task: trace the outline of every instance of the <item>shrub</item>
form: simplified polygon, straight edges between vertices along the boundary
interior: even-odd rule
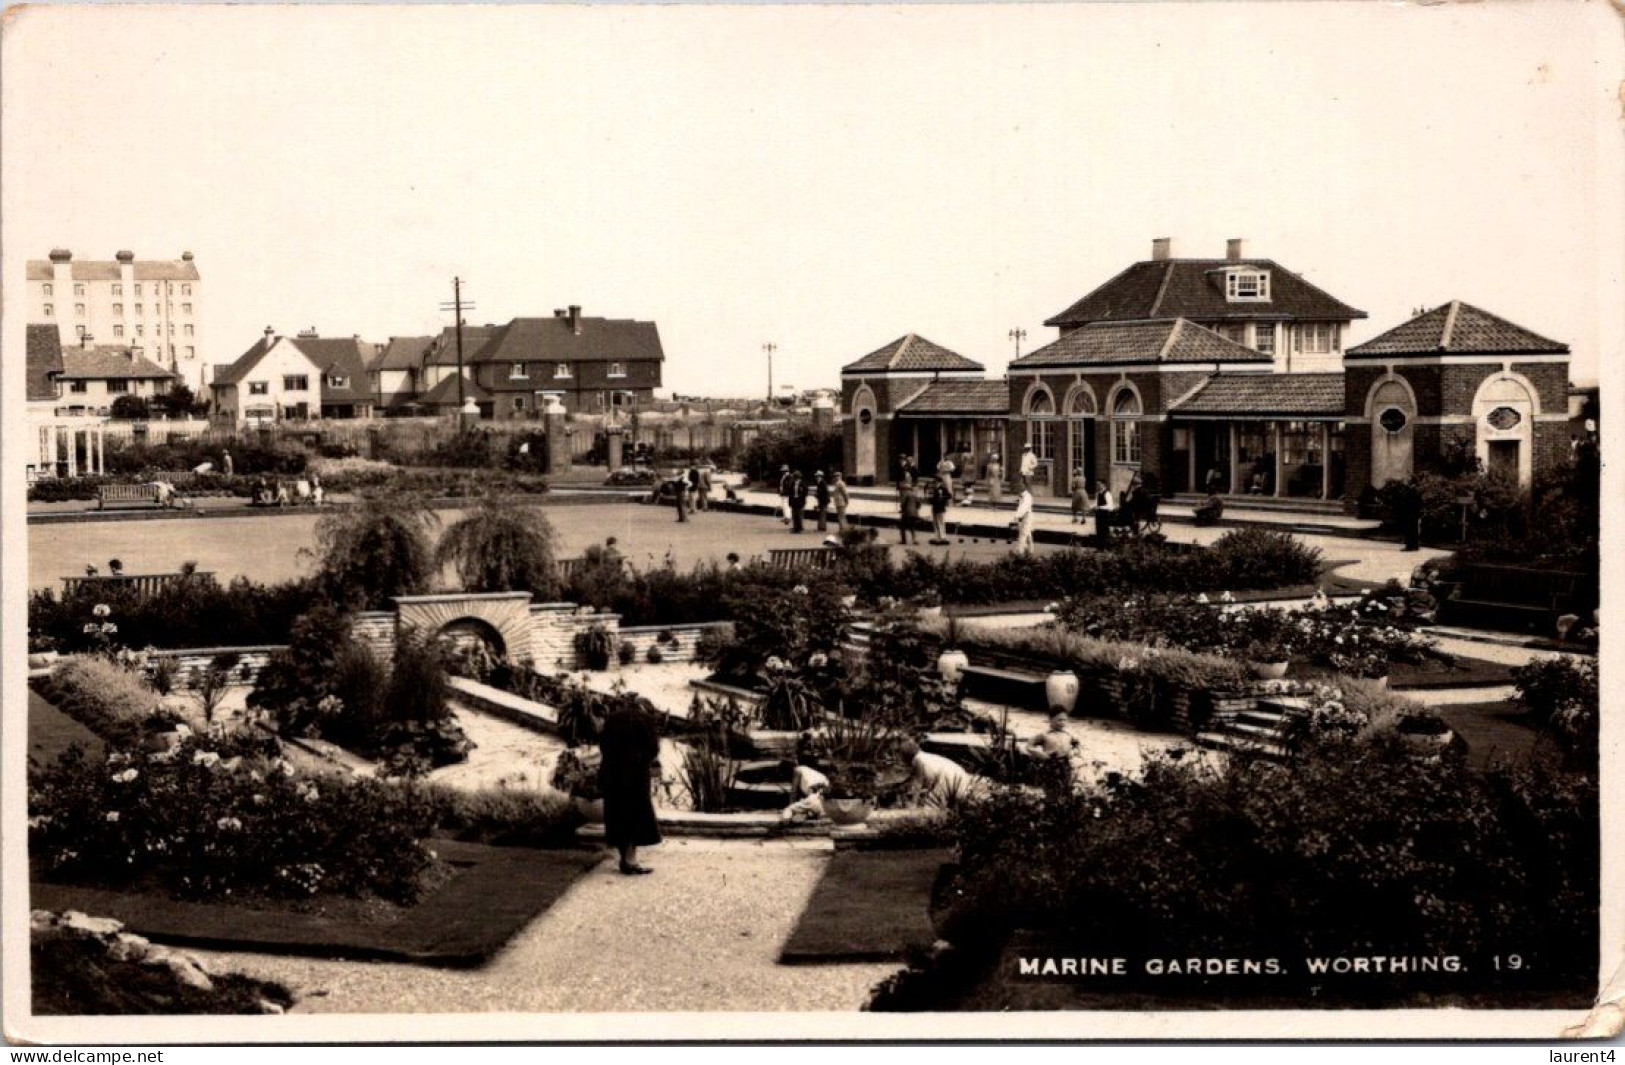
[[[116,749],[105,762],[92,762],[74,749],[40,775],[30,790],[30,856],[43,873],[107,888],[154,880],[166,890],[191,898],[315,895],[332,893],[411,901],[430,856],[418,842],[430,827],[429,808],[414,790],[374,779],[304,775],[250,741],[186,739],[170,751],[155,755]]]
[[[419,785],[431,808],[434,822],[438,830],[458,840],[500,846],[557,847],[570,845],[582,820],[566,794],[550,790],[524,790],[500,787],[469,790],[427,783]]]
[[[755,437],[746,448],[741,459],[740,467],[752,481],[777,483],[781,466],[788,466],[809,476],[815,471],[838,469],[843,465],[841,433],[818,430],[807,423],[788,428],[764,432]]]
[[[1574,765],[1593,768],[1597,766],[1600,718],[1597,662],[1592,659],[1549,657],[1534,660],[1516,669],[1513,675],[1519,703],[1558,744]]]
[[[99,656],[78,656],[63,660],[48,677],[37,684],[43,698],[111,744],[129,746],[137,744],[146,732],[172,724],[177,718],[162,711],[159,697],[136,670]]]
[[[645,657],[647,662],[651,664],[661,664],[664,660],[664,654],[658,644],[651,644],[647,650]]]
[[[550,522],[536,507],[519,507],[503,496],[488,493],[474,510],[447,529],[435,549],[434,561],[437,568],[452,564],[465,590],[476,592],[529,591],[540,600],[551,599],[557,584],[553,566],[555,535]]]
[[[401,493],[364,495],[355,507],[325,513],[316,523],[316,549],[313,553],[319,564],[318,581],[333,600],[357,609],[375,609],[387,606],[392,597],[420,593],[426,588],[434,571],[428,531],[439,521],[417,496]]]
[[[97,604],[107,604],[117,621],[119,642],[128,647],[169,648],[264,645],[284,642],[295,618],[311,608],[321,595],[311,581],[294,581],[271,585],[256,584],[241,576],[224,587],[208,575],[192,574],[187,579],[170,582],[154,593],[143,593],[128,585],[97,586],[79,585],[76,591],[59,595],[53,588],[30,592],[28,603],[29,646],[35,650],[52,649],[67,653],[90,649],[96,642],[83,628]]]
[[[575,637],[575,647],[588,669],[601,671],[608,668],[615,655],[618,641],[616,635],[602,624],[593,624],[588,628],[577,633]]]
[[[1267,588],[1314,583],[1319,574],[1323,558],[1321,550],[1308,546],[1290,533],[1254,528],[1245,528],[1228,531],[1209,548],[1210,557],[1223,574],[1223,587],[1232,590]]]
[[[1337,953],[1471,955],[1493,950],[1510,935],[1529,945],[1544,979],[1592,986],[1596,961],[1598,811],[1595,781],[1539,764],[1481,774],[1456,757],[1421,759],[1393,732],[1380,732],[1282,764],[1234,758],[1218,769],[1178,757],[1151,760],[1137,778],[1114,777],[1075,791],[1001,789],[961,809],[954,824],[961,862],[944,931],[955,944],[972,948],[1018,928],[1041,930],[1059,953],[1087,942],[1091,951],[1191,957],[1296,957]],[[1457,991],[1463,977],[1449,973],[1441,990]]]

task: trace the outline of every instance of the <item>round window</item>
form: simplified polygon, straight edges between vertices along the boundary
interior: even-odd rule
[[[873,415],[871,411],[866,408],[859,412],[858,418],[861,424],[866,425],[870,424],[873,419]]]
[[[1378,421],[1382,428],[1390,433],[1398,433],[1407,425],[1408,419],[1405,412],[1396,407],[1391,407],[1384,410],[1380,415]]]
[[[1494,409],[1486,416],[1486,422],[1491,428],[1502,432],[1512,430],[1521,423],[1522,416],[1515,408],[1503,406]]]

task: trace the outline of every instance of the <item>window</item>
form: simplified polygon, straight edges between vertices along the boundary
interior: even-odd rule
[[[1261,322],[1256,324],[1256,338],[1255,349],[1265,354],[1273,354],[1275,350],[1275,324]]]
[[[138,283],[134,285],[134,295],[138,297],[142,295],[142,285]]]
[[[143,305],[139,303],[134,305],[134,310],[135,316],[139,317],[143,316]]]
[[[122,317],[124,312],[122,303],[114,303],[112,306],[112,312],[114,316]]]
[[[184,296],[188,296],[192,295],[192,286],[189,284],[181,284],[181,294]]]
[[[1325,354],[1340,350],[1339,345],[1338,327],[1336,323],[1318,322],[1300,323],[1297,329],[1297,339],[1296,350],[1312,354]]]
[[[54,317],[54,306],[48,303],[43,305],[43,314],[47,317]]]
[[[1048,392],[1041,391],[1033,394],[1029,401],[1027,413],[1029,417],[1027,442],[1031,445],[1035,456],[1041,461],[1051,461],[1054,457],[1054,425],[1053,418],[1055,413],[1054,400]]]
[[[83,324],[76,326],[76,333],[81,339],[85,337],[87,330]]]
[[[189,323],[183,326],[183,332],[185,336],[194,336],[194,326]]]
[[[1211,327],[1214,332],[1235,343],[1245,343],[1245,325],[1240,323],[1216,323]]]
[[[337,388],[343,388],[347,387],[348,379],[346,375],[340,374],[330,374],[328,377],[328,383],[330,387]]]
[[[47,297],[53,296],[53,285],[49,283],[45,283],[43,286],[43,290],[42,294]]]
[[[135,331],[137,336],[144,336],[144,326],[139,323],[135,325]]]
[[[286,391],[308,391],[308,375],[285,375],[283,378],[283,389]]]
[[[554,379],[568,379],[572,376],[570,367],[568,363],[559,363],[555,365]]]
[[[135,356],[139,357],[144,354],[144,347],[138,345],[132,349]]]
[[[83,380],[74,380],[69,383],[69,392],[73,393],[84,394],[87,390],[87,382]]]
[[[248,391],[250,395],[268,395],[269,391],[269,383],[264,381],[255,381],[249,383]]]
[[[173,336],[175,327],[172,321],[168,326],[168,334]]]
[[[83,318],[86,314],[86,305],[82,303],[75,303],[75,313],[76,317]]]
[[[625,377],[626,373],[623,362],[612,362],[609,364],[608,377]]]
[[[1269,299],[1269,276],[1267,272],[1254,270],[1233,270],[1226,273],[1226,289],[1227,299],[1234,301],[1248,300],[1265,301]]]
[[[129,382],[124,379],[108,379],[105,384],[106,392],[110,394],[118,394],[125,393],[130,389],[128,388]]]
[[[182,313],[186,315],[192,315],[192,303],[182,303]]]
[[[512,397],[512,409],[517,412],[525,410],[526,404],[524,395]]]
[[[115,324],[113,327],[113,334],[115,338],[120,338],[124,337],[124,326],[121,324]]]
[[[196,354],[195,347],[193,346],[187,346],[185,349],[186,358],[194,358]]]
[[[111,286],[111,295],[116,296],[123,296],[123,288],[122,284],[116,284],[116,283]]]
[[[1112,459],[1114,463],[1136,465],[1141,462],[1140,429],[1138,419],[1142,412],[1139,396],[1131,389],[1123,388],[1117,393],[1112,406]]]
[[[85,294],[85,286],[81,283],[76,283],[73,287],[73,294],[77,297],[83,297]]]
[[[521,380],[528,379],[528,369],[526,364],[521,362],[517,362],[512,364],[510,371],[510,380]],[[519,406],[514,409],[522,409]]]

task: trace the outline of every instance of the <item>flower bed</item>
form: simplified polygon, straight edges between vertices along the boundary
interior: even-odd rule
[[[266,585],[239,578],[223,586],[208,575],[192,573],[187,579],[168,582],[157,592],[144,592],[129,586],[95,587],[85,583],[72,592],[59,594],[51,588],[30,593],[28,603],[29,651],[55,650],[64,653],[99,649],[104,641],[84,627],[97,618],[97,607],[106,606],[120,644],[135,648],[196,648],[224,644],[254,646],[284,643],[294,620],[322,599],[314,582],[303,580]]]
[[[187,737],[165,752],[115,749],[103,764],[72,750],[31,782],[29,847],[34,868],[44,876],[102,887],[153,884],[182,897],[307,897],[324,893],[410,901],[431,858],[420,842],[433,824],[432,809],[417,790],[378,780],[302,774],[274,754],[275,741],[240,735],[206,739]]]
[[[62,660],[49,676],[35,680],[32,684],[42,697],[113,745],[134,746],[140,744],[148,734],[173,728],[178,719],[162,709],[158,693],[149,686],[138,669],[104,657],[87,655]]]

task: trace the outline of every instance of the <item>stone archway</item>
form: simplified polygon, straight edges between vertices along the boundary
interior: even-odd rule
[[[852,472],[854,477],[874,479],[877,475],[876,438],[876,400],[873,392],[866,385],[859,388],[852,399],[852,414],[855,425],[855,452]]]
[[[494,658],[501,659],[507,655],[506,642],[499,631],[486,620],[475,617],[461,617],[448,622],[441,627],[436,635],[437,639],[445,642],[458,651],[468,650],[476,646],[484,647]]]
[[[1535,417],[1539,414],[1538,394],[1526,378],[1512,372],[1502,372],[1485,380],[1476,393],[1472,408],[1476,432],[1476,450],[1482,469],[1514,479],[1522,489],[1530,486],[1533,467],[1533,426]]]
[[[530,658],[533,653],[531,606],[532,596],[527,592],[506,592],[502,593],[452,593],[431,595],[396,597],[398,629],[440,634],[450,630],[454,638],[464,640],[481,639],[515,660]]]
[[[1371,449],[1370,483],[1373,488],[1380,488],[1391,480],[1408,480],[1414,471],[1414,425],[1417,415],[1416,400],[1408,384],[1398,376],[1381,379],[1374,385],[1367,398],[1366,413],[1370,419]]]

